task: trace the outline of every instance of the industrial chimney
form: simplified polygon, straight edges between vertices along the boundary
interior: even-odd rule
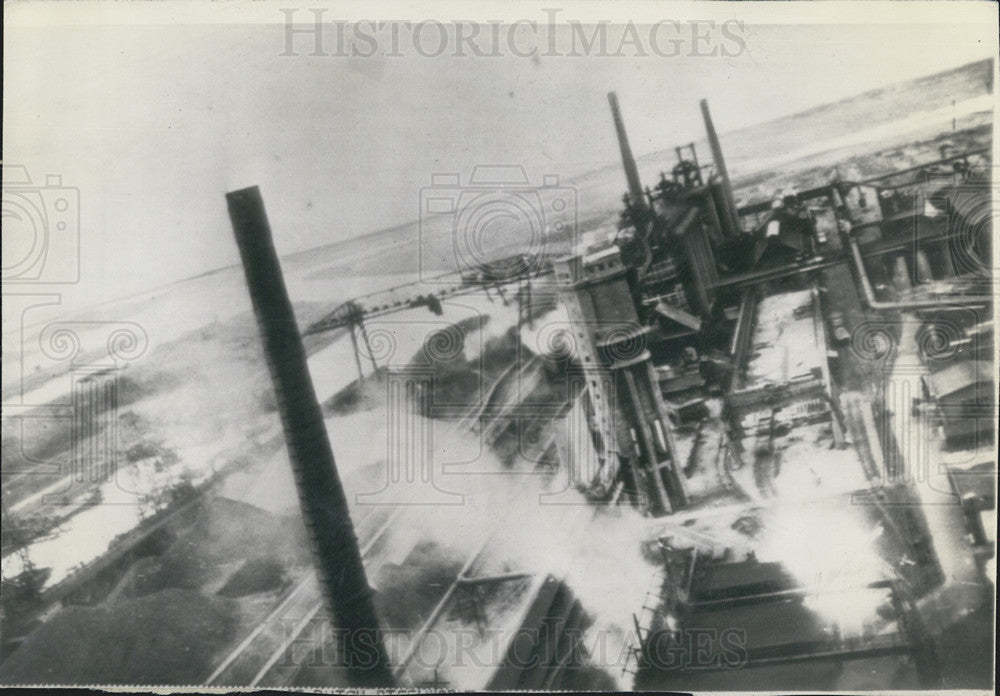
[[[706,99],[701,99],[700,104],[708,139],[715,165],[721,181],[722,192],[722,202],[725,210],[720,211],[720,220],[730,235],[737,234],[740,230],[736,203],[720,143],[714,126]]]
[[[645,199],[636,164],[626,133],[617,98],[615,92],[609,92],[608,96],[620,148],[623,165],[627,180],[629,193],[633,204],[645,207]]]
[[[345,494],[337,470],[327,432],[308,369],[305,351],[285,285],[259,188],[252,187],[226,194],[228,209],[244,268],[245,275],[274,388],[304,520],[308,531],[328,609],[336,627],[346,633],[343,658],[349,679],[359,687],[384,687],[392,685],[392,678]]]

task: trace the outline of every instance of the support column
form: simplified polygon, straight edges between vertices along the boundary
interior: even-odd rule
[[[646,421],[635,380],[630,371],[626,368],[620,372],[624,378],[628,393],[628,400],[639,436],[647,473],[647,479],[651,484],[652,491],[662,514],[669,514],[674,511],[667,491],[658,469],[661,458],[657,451],[649,425]]]
[[[897,291],[905,291],[910,289],[912,285],[908,267],[905,258],[901,255],[896,255],[893,260],[892,281]]]
[[[363,321],[359,321],[358,326],[363,339],[364,345],[373,368],[373,374],[377,374],[379,367],[377,362],[369,340],[368,334]]]
[[[926,283],[933,280],[933,275],[927,255],[923,249],[918,249],[915,254],[916,276],[917,283]]]
[[[364,377],[361,365],[359,347],[357,338],[355,325],[353,323],[349,325],[349,333],[351,340],[353,353],[357,371],[358,373],[358,379],[359,383],[364,381]]]

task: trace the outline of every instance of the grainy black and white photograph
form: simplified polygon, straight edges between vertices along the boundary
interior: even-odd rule
[[[502,691],[842,693],[994,690],[997,460],[996,289],[998,4],[991,2],[397,2],[8,0],[4,7],[2,230],[2,550],[0,686],[378,693]]]

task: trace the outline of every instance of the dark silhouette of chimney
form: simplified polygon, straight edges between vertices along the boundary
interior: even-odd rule
[[[349,679],[356,685],[370,687],[391,686],[393,681],[354,528],[306,361],[306,354],[285,285],[259,188],[253,187],[226,194],[227,204],[276,397],[304,520],[310,537],[320,581],[335,626],[346,633],[342,655]]]
[[[630,147],[621,115],[617,98],[615,92],[609,92],[608,96],[619,144],[630,196],[634,205],[645,207],[646,200],[643,191],[634,157]]]

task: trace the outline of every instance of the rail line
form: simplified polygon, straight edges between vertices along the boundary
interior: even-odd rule
[[[230,687],[278,687],[290,685],[298,672],[298,664],[281,664],[289,650],[324,608],[315,574],[310,572],[286,596],[227,656],[206,680],[206,684]],[[496,533],[492,529],[466,560],[453,581],[428,616],[414,633],[404,657],[393,668],[396,677],[403,676],[423,637],[438,619],[459,588],[469,584],[527,577],[532,573],[507,573],[503,577],[469,578],[468,573]],[[359,537],[365,539],[361,550],[364,561],[374,560],[373,553],[379,542],[397,525],[405,522],[405,513],[410,508],[395,508],[369,536],[363,530],[371,525],[376,513],[370,513],[358,523]],[[481,420],[485,431],[494,422],[509,416],[509,408],[472,409],[450,426],[449,431],[467,430]],[[491,403],[503,388],[500,383],[513,377],[517,370],[506,370],[487,391]]]
[[[307,573],[288,593],[285,597],[227,656],[206,679],[205,684],[223,686],[257,686],[274,668],[294,641],[323,608],[323,601],[315,571]],[[374,509],[357,524],[359,528],[378,525],[367,537],[361,548],[362,557],[367,560],[378,543],[401,517],[405,509],[398,508],[383,517]],[[291,621],[297,622],[289,632],[288,626]],[[260,658],[266,655],[262,667]]]
[[[518,614],[523,622],[525,612],[530,608],[543,583],[539,582],[542,573],[524,570],[507,571],[497,574],[475,575],[470,573],[496,536],[499,527],[495,527],[486,533],[482,540],[466,558],[450,584],[418,627],[412,632],[405,650],[398,663],[392,666],[394,676],[405,687],[423,685],[409,671],[424,639],[445,614],[458,592],[467,587],[520,580],[528,580],[532,583],[526,591],[524,608]],[[246,682],[227,681],[220,678],[224,671],[224,666],[213,674],[216,686],[285,687],[290,685],[301,667],[292,660],[288,665],[280,665],[281,661],[310,624],[323,609],[323,601],[314,601],[300,616],[291,630],[286,632],[285,637],[273,650],[251,679]],[[366,559],[380,537],[399,522],[400,513],[398,509],[362,549]],[[280,613],[285,626],[289,621],[289,609],[295,603],[287,600],[264,621],[273,621]],[[231,662],[240,656],[235,653],[248,649],[254,637],[263,633],[265,629],[258,628],[232,652],[235,658],[227,658]],[[597,509],[580,509],[583,516],[593,516],[599,513]]]

